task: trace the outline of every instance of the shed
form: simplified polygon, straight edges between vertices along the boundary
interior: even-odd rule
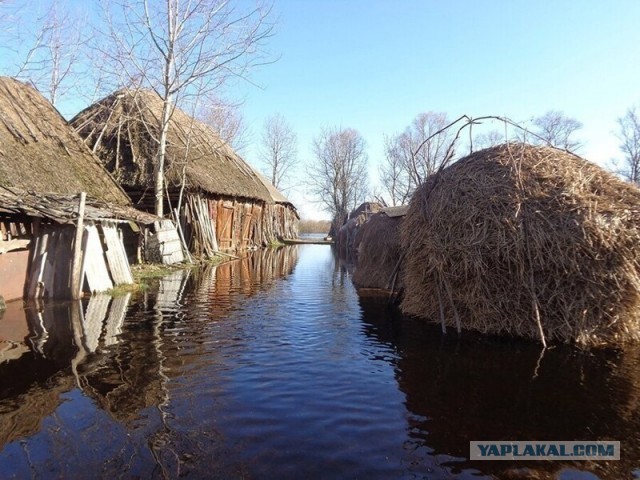
[[[72,294],[68,280],[70,267],[68,263],[71,253],[80,192],[86,193],[86,247],[94,246],[101,249],[100,259],[108,253],[103,249],[106,242],[124,247],[116,226],[130,222],[145,224],[153,221],[149,215],[134,210],[127,195],[54,107],[35,88],[11,78],[0,77],[0,293],[6,300],[22,298],[28,281],[37,283],[30,275],[36,274],[34,262],[37,248],[40,255],[47,254],[52,263],[46,270],[51,277],[41,278],[44,287],[32,292],[32,296],[68,297]],[[121,283],[121,277],[111,270],[101,281]],[[127,257],[123,261],[129,269]],[[52,242],[43,243],[45,237]],[[97,234],[98,243],[94,242]]]
[[[237,251],[256,246],[262,246],[289,235],[297,235],[298,214],[294,206],[238,155],[209,127],[176,108],[169,123],[167,148],[165,160],[165,211],[179,211],[179,217],[190,250],[197,255],[210,256],[219,251]],[[162,112],[162,101],[156,93],[144,90],[119,90],[79,113],[71,122],[84,141],[98,156],[139,208],[150,211],[154,208],[154,173],[159,133],[159,119]],[[184,189],[184,197],[179,196]]]

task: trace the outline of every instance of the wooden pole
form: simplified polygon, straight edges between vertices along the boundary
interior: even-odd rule
[[[71,295],[72,299],[78,299],[81,297],[82,283],[82,263],[83,257],[82,246],[82,242],[84,230],[84,217],[86,197],[86,193],[82,192],[79,199],[77,224],[72,263],[71,290]]]

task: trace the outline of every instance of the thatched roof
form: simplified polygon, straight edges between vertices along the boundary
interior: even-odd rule
[[[408,211],[408,205],[402,205],[404,206],[399,206],[387,207],[383,208],[381,212],[388,216],[390,218],[404,217]]]
[[[350,212],[349,216],[345,224],[341,226],[336,236],[335,243],[340,256],[348,258],[352,258],[357,255],[358,243],[356,240],[359,228],[368,220],[370,216],[379,213],[383,208],[382,204],[375,202],[364,202],[358,207]]]
[[[122,190],[58,112],[43,96],[32,87],[10,78],[0,76],[0,186],[13,187],[25,190],[66,194],[74,194],[85,191],[89,197],[122,205],[129,205],[129,199]]]
[[[619,179],[596,165],[559,149],[518,144],[507,144],[473,153],[428,179],[413,195],[402,229],[405,296],[401,307],[405,312],[451,326],[511,335],[591,345],[620,343],[629,340],[640,340],[640,189]]]
[[[71,122],[76,130],[123,186],[131,188],[146,188],[153,183],[153,174],[159,134],[159,119],[162,113],[163,102],[155,92],[143,90],[120,90],[82,111]],[[168,188],[180,186],[185,171],[187,189],[207,193],[261,200],[270,203],[284,199],[274,199],[274,194],[256,172],[240,157],[209,127],[176,108],[171,118],[168,134],[168,142],[165,163],[165,176]]]
[[[271,199],[275,203],[291,203],[264,175],[255,169],[253,170],[260,181],[266,188]]]

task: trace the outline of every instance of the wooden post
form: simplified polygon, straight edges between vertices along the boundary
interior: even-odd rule
[[[86,193],[81,191],[78,208],[78,215],[74,245],[71,281],[71,295],[72,299],[78,299],[81,297],[82,283],[82,263],[83,258],[82,249],[82,244],[84,229],[84,216],[86,197]]]

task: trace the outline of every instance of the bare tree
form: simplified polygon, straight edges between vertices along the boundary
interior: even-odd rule
[[[188,96],[211,95],[230,79],[245,78],[252,67],[264,61],[264,42],[271,36],[273,26],[268,20],[272,7],[261,2],[246,10],[241,8],[242,3],[229,0],[114,0],[106,5],[105,13],[109,43],[107,47],[96,46],[104,57],[110,74],[119,85],[152,88],[162,100],[163,106],[157,125],[159,133],[155,166],[155,210],[157,215],[163,216],[164,170],[168,128],[175,108]]]
[[[279,114],[266,118],[263,128],[260,156],[267,170],[268,177],[273,185],[279,189],[283,188],[283,183],[294,166],[297,158],[297,137],[295,133],[284,117]]]
[[[495,129],[476,135],[473,140],[473,150],[480,150],[496,146],[505,142],[504,134]]]
[[[421,185],[427,177],[436,171],[445,159],[453,139],[451,130],[442,131],[440,135],[436,133],[450,123],[446,113],[432,112],[418,114],[409,127],[400,135],[399,142],[406,168],[411,178],[412,185]]]
[[[640,184],[640,114],[637,106],[632,106],[627,111],[624,116],[618,118],[619,132],[617,136],[621,140],[620,149],[624,155],[624,168],[621,173],[631,182],[636,184]]]
[[[316,196],[333,218],[332,223],[334,230],[339,229],[345,221],[350,211],[365,200],[368,191],[367,158],[365,150],[365,141],[358,131],[351,128],[337,128],[324,129],[319,136],[314,139],[313,146],[315,160],[309,167],[309,184],[311,192]]]
[[[63,0],[50,0],[48,7],[35,19],[33,29],[22,28],[12,31],[8,30],[16,49],[13,56],[16,64],[12,75],[19,79],[29,81],[55,105],[65,96],[77,94],[84,73],[81,58],[87,51],[85,46],[89,38],[86,18],[75,10],[71,11]],[[33,16],[34,10],[14,7],[11,17],[13,22],[20,24],[28,23],[24,20],[25,15]]]
[[[428,112],[417,115],[409,126],[400,134],[385,138],[385,159],[381,169],[381,179],[385,191],[390,197],[392,204],[406,203],[416,187],[424,182],[428,176],[435,172],[451,153],[451,147],[454,139],[452,129],[444,129],[449,123],[446,113]]]
[[[384,190],[390,200],[391,206],[403,205],[407,203],[415,187],[407,170],[399,140],[399,136],[384,136],[385,159],[380,167],[380,179]]]
[[[568,117],[561,111],[550,110],[543,115],[533,119],[533,123],[537,130],[533,132],[541,138],[536,140],[540,143],[545,143],[569,151],[577,151],[582,145],[582,143],[573,139],[575,132],[583,127],[583,124],[574,118]]]
[[[205,99],[205,104],[200,110],[197,115],[200,120],[211,127],[215,131],[219,134],[220,138],[233,148],[237,153],[241,153],[247,146],[249,142],[249,136],[247,127],[243,116],[239,104],[226,101],[219,97]]]

